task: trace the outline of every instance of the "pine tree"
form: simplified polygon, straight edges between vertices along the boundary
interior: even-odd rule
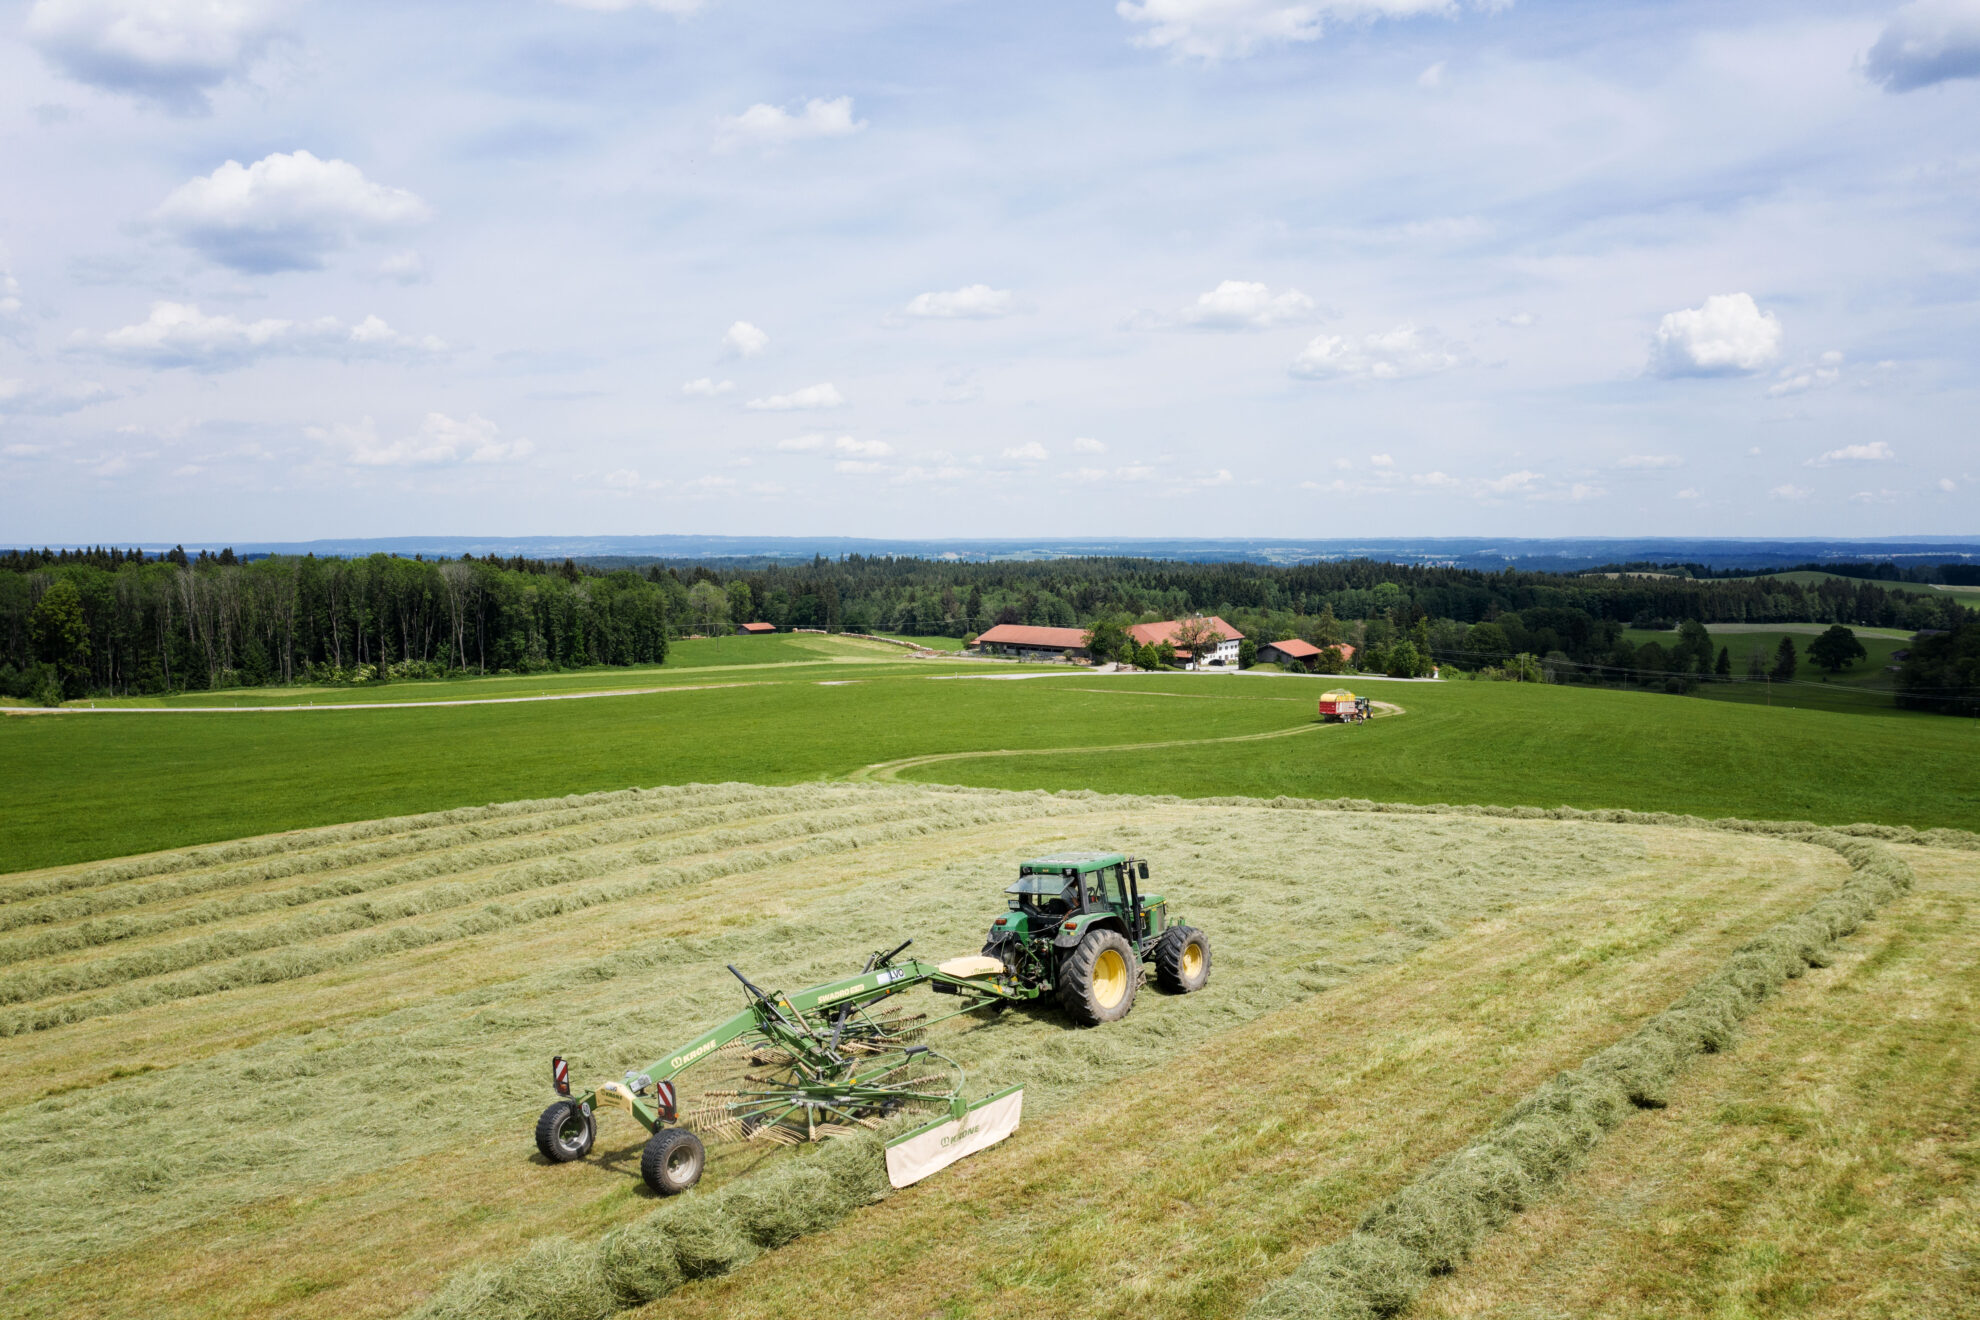
[[[1769,673],[1769,677],[1776,681],[1786,682],[1793,679],[1798,668],[1798,656],[1792,637],[1783,636],[1777,649],[1775,661]]]
[[[1714,671],[1717,678],[1722,681],[1730,680],[1732,672],[1732,666],[1729,654],[1729,648],[1722,646],[1719,652]]]

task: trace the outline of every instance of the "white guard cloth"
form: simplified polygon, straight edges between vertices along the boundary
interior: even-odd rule
[[[886,1156],[889,1179],[894,1188],[904,1188],[949,1165],[1008,1137],[1019,1126],[1023,1095],[1021,1088],[967,1112],[961,1121],[953,1120],[932,1127],[888,1147]]]

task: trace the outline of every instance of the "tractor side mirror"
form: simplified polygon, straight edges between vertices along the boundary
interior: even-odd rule
[[[1148,864],[1145,860],[1138,863],[1138,879],[1146,881],[1149,877],[1150,873]]]

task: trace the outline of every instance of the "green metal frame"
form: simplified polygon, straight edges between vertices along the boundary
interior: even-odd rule
[[[907,1091],[886,1082],[906,1065],[901,1057],[880,1058],[869,1067],[845,1046],[872,1036],[864,1011],[917,985],[927,984],[965,998],[955,1011],[922,1022],[922,1027],[979,1009],[987,1001],[1026,999],[1037,994],[1008,977],[958,977],[942,972],[938,966],[912,959],[893,965],[888,954],[876,954],[862,973],[790,993],[763,992],[730,967],[750,996],[748,1008],[641,1069],[626,1073],[625,1087],[634,1119],[651,1133],[666,1124],[653,1083],[672,1081],[735,1041],[754,1034],[791,1056],[797,1080],[766,1087],[759,1098],[738,1097],[738,1116],[775,1124],[795,1116],[912,1099],[927,1105],[946,1104],[958,1118],[967,1107],[960,1096],[965,1079],[960,1065],[931,1049],[916,1046],[909,1060],[924,1055],[948,1067],[954,1082],[938,1091]],[[597,1088],[572,1097],[590,1113],[598,1108]]]

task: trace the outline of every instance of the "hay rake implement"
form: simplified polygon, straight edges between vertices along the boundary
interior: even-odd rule
[[[872,955],[859,975],[788,993],[763,990],[730,965],[747,998],[743,1011],[618,1082],[604,1082],[585,1094],[572,1094],[568,1065],[560,1055],[552,1063],[552,1083],[561,1099],[544,1111],[535,1130],[540,1153],[555,1163],[583,1158],[594,1141],[599,1107],[622,1108],[652,1134],[642,1155],[642,1177],[657,1193],[674,1194],[695,1185],[705,1165],[704,1140],[797,1144],[880,1126],[896,1114],[926,1113],[941,1123],[961,1121],[974,1106],[962,1100],[966,1075],[959,1063],[921,1042],[929,1026],[996,1002],[1028,996],[996,958],[956,958],[940,965],[898,959],[912,941]],[[958,997],[955,1009],[932,1017],[886,1001],[922,983]]]
[[[1142,890],[1149,864],[1121,853],[1062,853],[1023,863],[981,954],[933,964],[898,959],[913,941],[871,955],[860,974],[788,994],[763,990],[730,965],[746,996],[744,1010],[643,1069],[574,1096],[565,1059],[551,1061],[557,1100],[538,1119],[535,1142],[546,1159],[560,1163],[582,1158],[593,1146],[599,1107],[623,1108],[651,1134],[640,1161],[645,1182],[662,1195],[684,1191],[700,1179],[706,1157],[703,1139],[797,1144],[881,1126],[899,1114],[926,1114],[935,1121],[888,1142],[889,1177],[901,1187],[1009,1135],[1019,1121],[1023,1093],[1017,1087],[966,1103],[964,1069],[922,1041],[929,1026],[989,1006],[1053,995],[1073,1019],[1090,1026],[1117,1020],[1130,1012],[1149,963],[1163,989],[1184,995],[1204,987],[1210,972],[1208,937],[1180,921],[1165,898]],[[929,1017],[886,1002],[921,983],[958,999],[953,1010]]]

